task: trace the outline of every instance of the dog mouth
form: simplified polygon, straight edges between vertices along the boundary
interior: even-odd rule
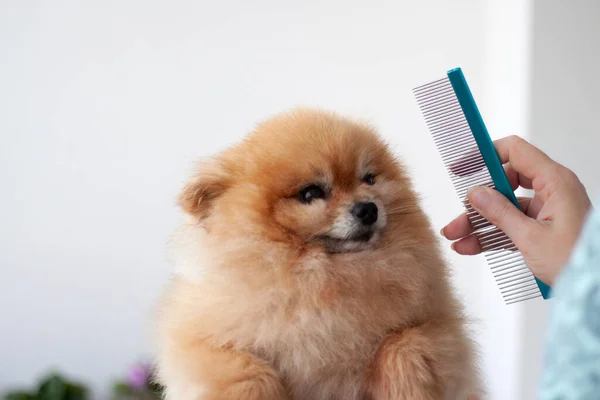
[[[354,237],[346,240],[348,240],[362,242],[367,242],[373,237],[375,232],[371,230],[369,231],[367,231],[360,233]]]
[[[356,233],[349,237],[345,238],[340,238],[327,235],[323,235],[319,237],[320,242],[322,242],[330,253],[342,253],[357,252],[374,248],[379,240],[379,233],[374,230],[365,230]]]

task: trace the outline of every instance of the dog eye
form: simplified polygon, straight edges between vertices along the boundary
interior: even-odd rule
[[[363,182],[369,185],[374,185],[375,183],[375,175],[371,173],[367,173],[362,179]]]
[[[310,185],[299,192],[299,198],[302,203],[309,204],[316,199],[325,199],[325,192],[320,186],[316,185]]]

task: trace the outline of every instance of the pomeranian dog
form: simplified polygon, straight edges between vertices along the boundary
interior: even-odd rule
[[[403,166],[392,155],[371,127],[319,110],[297,110],[274,117],[258,126],[245,140],[203,163],[181,193],[179,203],[190,219],[172,238],[176,272],[160,303],[158,374],[169,400],[349,400],[472,399],[482,395],[472,341],[468,338],[464,313],[449,284],[449,273],[430,223],[419,204]]]

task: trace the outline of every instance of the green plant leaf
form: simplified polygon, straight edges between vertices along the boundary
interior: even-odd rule
[[[3,398],[3,400],[35,400],[35,395],[25,392],[13,392],[6,394]]]
[[[83,385],[79,384],[72,383],[68,383],[67,386],[66,397],[65,395],[64,400],[86,400],[88,397],[88,391]]]
[[[66,383],[62,377],[58,375],[51,375],[42,381],[39,387],[37,395],[37,400],[64,400],[66,395],[67,389]]]
[[[131,395],[135,391],[125,383],[123,382],[117,382],[113,387],[113,393],[116,395],[120,396],[127,395]]]

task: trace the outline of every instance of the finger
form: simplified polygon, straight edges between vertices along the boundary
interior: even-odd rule
[[[483,186],[478,186],[470,189],[468,193],[468,198],[475,210],[491,223],[499,228],[506,233],[509,238],[518,246],[527,240],[527,237],[536,234],[535,230],[537,226],[534,220],[530,218],[524,213],[516,207],[505,197],[496,190]]]
[[[531,189],[533,188],[532,184],[532,180],[521,174],[514,169],[510,163],[505,163],[503,167],[512,187],[513,191],[520,187],[527,189]]]
[[[470,235],[452,243],[451,248],[459,254],[464,255],[473,255],[480,254],[482,250],[478,240],[475,235]]]
[[[532,198],[520,197],[518,197],[517,200],[519,204],[519,207],[522,213],[524,213],[528,215],[529,209],[532,202]]]
[[[484,252],[479,241],[479,240],[474,233],[455,242],[450,247],[459,254],[464,255],[475,255]],[[515,245],[511,242],[508,243],[500,241],[498,244],[492,243],[493,244],[488,243],[486,251],[493,250],[497,250],[502,249],[512,251],[516,250]]]
[[[460,239],[469,235],[475,231],[471,224],[465,212],[450,222],[446,226],[442,228],[441,233],[446,239],[451,240],[455,240]],[[522,212],[527,213],[530,204],[532,199],[531,198],[519,197],[518,200],[520,208]]]
[[[528,216],[532,218],[537,219],[540,212],[543,207],[544,203],[544,202],[540,197],[536,195],[531,200],[528,205],[526,211],[524,211]]]
[[[543,152],[520,137],[514,136],[510,136],[498,140],[494,142],[498,155],[503,164],[510,163],[513,169],[532,181],[541,176],[542,173],[558,165]]]
[[[459,239],[468,235],[472,233],[473,229],[468,219],[467,215],[463,213],[457,217],[444,227],[441,232],[444,237],[450,240],[454,240]]]
[[[504,164],[503,167],[512,189],[514,192],[519,186],[519,179],[518,172],[513,169],[510,165],[511,164]]]

